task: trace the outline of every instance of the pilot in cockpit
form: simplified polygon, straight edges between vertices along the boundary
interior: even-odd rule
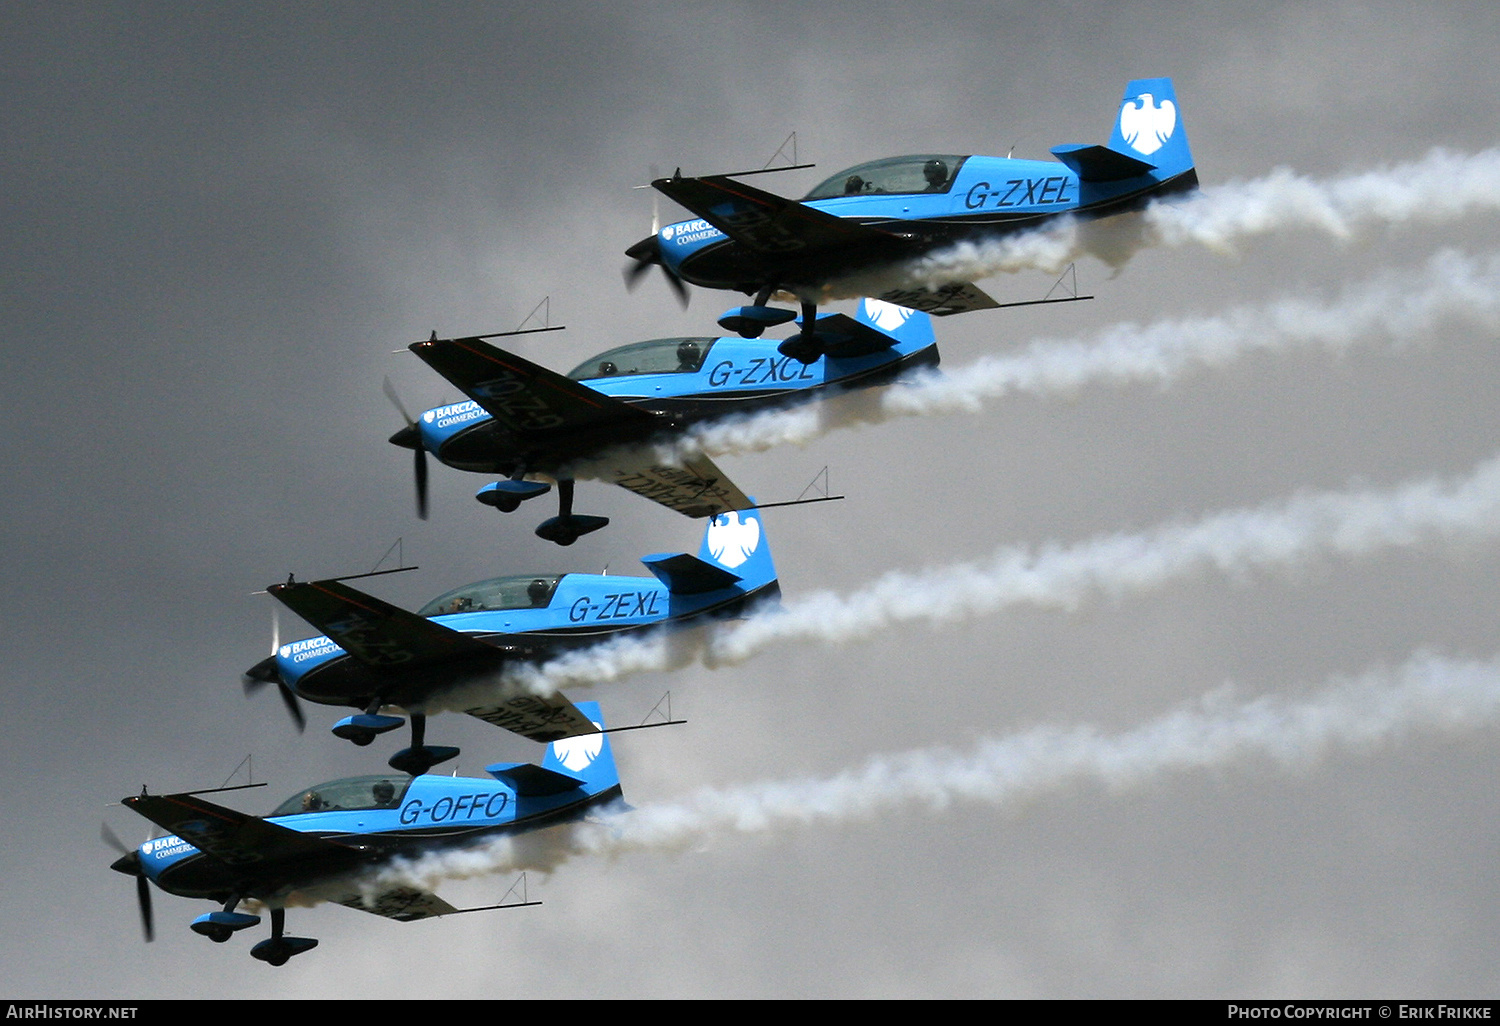
[[[930,159],[924,164],[923,172],[927,185],[927,192],[943,192],[948,179],[948,170],[945,162],[937,159]]]
[[[541,579],[533,579],[527,587],[528,598],[533,608],[545,607],[548,603],[549,593],[547,582]]]

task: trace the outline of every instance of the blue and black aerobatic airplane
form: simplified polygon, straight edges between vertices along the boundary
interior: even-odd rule
[[[426,454],[458,469],[505,476],[479,490],[476,499],[507,512],[551,489],[545,478],[558,483],[559,514],[538,526],[536,535],[564,546],[608,523],[607,518],[572,513],[575,477],[611,482],[696,519],[750,508],[748,497],[705,455],[665,463],[652,444],[704,421],[820,398],[834,391],[882,385],[915,368],[937,365],[938,354],[929,317],[879,300],[864,300],[855,316],[827,313],[817,319],[823,347],[817,358],[804,364],[778,352],[776,339],[674,337],[635,343],[600,353],[562,375],[484,342],[486,336],[417,342],[409,349],[469,397],[467,401],[431,409],[406,424],[389,441],[415,451],[419,516],[426,513]]]
[[[1198,179],[1170,78],[1130,81],[1107,145],[1061,145],[1051,149],[1058,162],[949,154],[926,154],[888,158],[850,167],[826,179],[799,202],[762,191],[737,180],[750,172],[700,177],[673,176],[652,182],[652,186],[697,216],[695,220],[666,225],[628,249],[627,281],[632,283],[653,266],[660,266],[680,293],[684,283],[754,295],[754,304],[733,309],[719,321],[728,330],[751,334],[794,318],[791,312],[766,305],[777,292],[793,293],[801,300],[803,330],[782,343],[781,352],[807,360],[826,346],[814,314],[820,298],[842,279],[888,269],[961,242],[977,242],[1040,227],[1065,214],[1089,220],[1140,208],[1151,199],[1194,189]],[[882,299],[939,316],[1000,305],[970,282],[954,281],[935,289],[901,288],[879,294]]]
[[[128,850],[106,827],[103,836],[123,853],[110,868],[137,878],[138,901],[146,940],[154,938],[150,883],[172,894],[221,902],[222,909],[197,917],[190,929],[219,943],[260,922],[260,916],[236,910],[242,901],[256,901],[270,909],[272,936],[254,946],[252,956],[276,966],[317,945],[316,939],[285,935],[285,907],[294,900],[323,899],[404,922],[480,909],[457,909],[435,895],[408,885],[379,885],[364,876],[393,860],[475,843],[498,833],[516,833],[573,821],[622,799],[620,782],[597,703],[585,702],[576,707],[593,732],[550,743],[542,764],[498,763],[485,767],[491,779],[429,775],[348,777],[300,790],[263,818],[206,802],[198,792],[127,797],[122,804],[172,833]],[[523,901],[486,909],[538,903]]]
[[[626,634],[681,627],[714,618],[737,617],[780,595],[777,575],[758,511],[720,513],[709,519],[698,555],[663,553],[641,558],[654,577],[570,573],[508,576],[478,582],[445,593],[413,613],[356,590],[336,579],[272,585],[268,592],[324,634],[279,646],[244,675],[247,690],[275,683],[300,727],[303,721],[297,699],[364,710],[337,722],[332,733],[362,746],[403,724],[402,718],[379,713],[383,706],[397,706],[411,713],[412,744],[388,760],[391,767],[415,775],[459,754],[458,748],[425,745],[426,707],[442,701],[458,705],[453,689],[494,684],[466,713],[540,742],[593,732],[591,722],[563,695],[503,694],[498,687],[500,670],[512,663],[533,663]]]

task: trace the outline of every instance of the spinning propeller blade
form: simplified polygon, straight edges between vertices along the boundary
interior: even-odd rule
[[[400,400],[388,375],[384,380],[384,391],[407,425],[391,437],[392,444],[412,448],[414,452],[414,474],[416,490],[416,510],[420,519],[428,519],[428,470],[426,461],[427,453],[422,443],[420,432],[416,422],[409,414]],[[438,339],[435,329],[432,333],[432,340]]]
[[[305,731],[306,719],[296,695],[280,677],[276,661],[276,655],[279,648],[279,607],[273,606],[272,641],[271,654],[242,675],[242,686],[247,696],[254,694],[267,684],[276,684],[283,702],[298,729],[299,733]]]
[[[111,847],[121,852],[121,857],[112,864],[110,868],[123,874],[136,877],[137,902],[145,941],[150,942],[154,940],[154,920],[150,884],[141,865],[139,851],[126,846],[105,823],[101,825],[101,839]]]
[[[134,850],[123,843],[112,830],[107,823],[101,823],[101,840],[121,854],[126,855],[132,854]]]
[[[624,269],[624,277],[627,288],[633,290],[643,275],[653,266],[660,267],[682,307],[686,309],[689,303],[689,294],[687,286],[665,263],[660,254],[659,236],[652,235],[631,247],[625,254],[634,261]]]
[[[627,250],[626,255],[634,260],[624,270],[624,277],[627,289],[633,291],[640,279],[654,265],[661,268],[683,309],[687,308],[689,301],[688,287],[665,263],[661,254],[659,233],[661,228],[659,206],[660,194],[652,188],[652,205],[651,234]],[[658,178],[658,169],[654,165],[650,168],[652,181]],[[650,188],[650,186],[638,186],[635,188]]]
[[[137,878],[137,897],[143,932],[144,939],[148,944],[154,940],[154,920],[150,884],[143,874]]]
[[[284,704],[300,733],[305,731],[306,723],[306,718],[300,706],[300,702],[294,692],[284,683],[278,682],[278,689]]]

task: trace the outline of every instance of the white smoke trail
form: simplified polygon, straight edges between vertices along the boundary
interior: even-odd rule
[[[1373,227],[1411,223],[1440,224],[1473,214],[1500,212],[1500,149],[1493,148],[1469,155],[1436,148],[1417,161],[1321,182],[1282,168],[1261,179],[1208,188],[1180,203],[1153,204],[1144,217],[1158,244],[1180,246],[1190,242],[1225,251],[1248,237],[1295,229],[1316,230],[1338,241],[1346,241]]]
[[[1420,160],[1322,181],[1281,168],[1260,179],[1208,186],[1193,194],[1152,204],[1141,216],[1116,217],[1094,222],[1064,221],[1050,229],[950,247],[881,276],[852,279],[835,287],[837,299],[876,294],[895,284],[934,286],[955,282],[970,282],[1001,273],[1040,268],[1055,273],[1087,254],[1119,266],[1141,247],[1199,245],[1221,252],[1232,252],[1237,244],[1249,238],[1292,230],[1316,231],[1341,244],[1379,226],[1445,223],[1467,215],[1500,212],[1500,150],[1491,148],[1471,155],[1436,148]]]
[[[570,854],[612,855],[635,850],[683,850],[732,834],[773,834],[813,824],[836,825],[912,808],[941,812],[960,802],[1006,809],[1078,785],[1096,783],[1115,791],[1146,788],[1167,774],[1219,768],[1262,758],[1293,770],[1309,767],[1337,748],[1356,752],[1397,743],[1419,732],[1466,732],[1487,728],[1500,721],[1500,657],[1487,662],[1461,661],[1421,653],[1397,668],[1373,670],[1357,678],[1336,680],[1298,700],[1272,695],[1237,702],[1227,687],[1131,730],[1109,735],[1092,726],[1039,727],[1004,738],[982,741],[969,750],[931,749],[879,757],[830,777],[768,781],[731,788],[705,788],[676,803],[634,810],[555,834],[551,844],[532,842],[525,848],[509,840],[461,852],[445,853],[393,866],[380,879],[381,884],[402,883],[433,889],[440,880],[528,868],[554,869]]]
[[[985,402],[1016,394],[1066,394],[1091,384],[1153,384],[1164,387],[1197,369],[1222,367],[1251,354],[1318,348],[1336,353],[1381,340],[1398,345],[1435,337],[1451,324],[1500,328],[1500,254],[1471,257],[1443,249],[1418,269],[1391,271],[1371,280],[1345,287],[1334,300],[1287,299],[1232,309],[1220,315],[1166,320],[1147,325],[1117,324],[1085,340],[1035,340],[1013,354],[983,358],[966,366],[923,375],[883,390],[876,398],[865,392],[840,401],[713,423],[694,430],[674,451],[662,451],[662,459],[703,451],[715,456],[761,451],[782,444],[804,444],[834,429],[910,416],[979,411]]]
[[[1250,573],[1297,569],[1323,557],[1355,558],[1394,548],[1471,543],[1500,535],[1500,456],[1480,464],[1471,475],[1457,480],[1427,479],[1384,490],[1308,493],[1262,507],[1216,513],[1192,522],[1169,523],[1144,532],[1105,534],[1072,546],[1004,546],[986,560],[908,572],[889,572],[855,594],[813,593],[741,621],[690,632],[622,640],[564,656],[544,665],[516,667],[498,687],[503,695],[522,690],[537,694],[616,680],[635,673],[676,669],[699,659],[709,666],[739,663],[771,647],[800,640],[839,644],[868,638],[903,622],[953,623],[1019,606],[1072,610],[1091,600],[1118,599],[1211,571],[1238,578]]]

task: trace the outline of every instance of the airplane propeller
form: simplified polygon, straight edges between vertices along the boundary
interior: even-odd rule
[[[689,294],[687,286],[666,264],[660,254],[659,236],[653,235],[642,240],[627,250],[626,255],[635,261],[624,269],[624,276],[627,288],[633,290],[641,278],[653,265],[661,268],[682,307],[686,309],[689,304]]]
[[[247,696],[254,694],[267,684],[276,684],[284,704],[297,727],[299,733],[305,730],[306,718],[296,695],[286,683],[281,680],[276,662],[276,656],[279,645],[279,608],[273,606],[273,623],[271,655],[251,668],[242,675],[242,686]]]
[[[414,449],[414,474],[416,490],[416,510],[420,519],[428,519],[428,480],[427,453],[421,439],[420,430],[401,402],[390,379],[386,377],[384,381],[384,391],[405,422],[405,427],[393,434],[389,440],[393,445]],[[433,330],[432,340],[437,340],[437,333]]]
[[[150,887],[149,881],[141,864],[139,851],[125,845],[106,824],[101,824],[101,839],[108,845],[121,853],[121,857],[111,864],[110,868],[125,875],[137,877],[137,900],[145,942],[154,941],[154,920]]]
[[[659,194],[653,190],[652,197],[653,201],[651,234],[627,250],[626,255],[635,261],[624,268],[624,278],[628,290],[633,291],[640,279],[653,265],[661,268],[684,310],[689,305],[689,293],[686,285],[663,260],[660,248],[660,237]],[[656,179],[656,168],[652,167],[652,178]],[[640,186],[636,188],[649,188]]]
[[[275,683],[285,706],[300,733],[306,728],[306,718],[297,697],[286,684],[277,678],[269,680],[257,674],[266,663],[273,663],[269,671],[274,672],[274,660],[268,659],[242,676],[242,682],[246,695],[252,695],[268,683]]]

